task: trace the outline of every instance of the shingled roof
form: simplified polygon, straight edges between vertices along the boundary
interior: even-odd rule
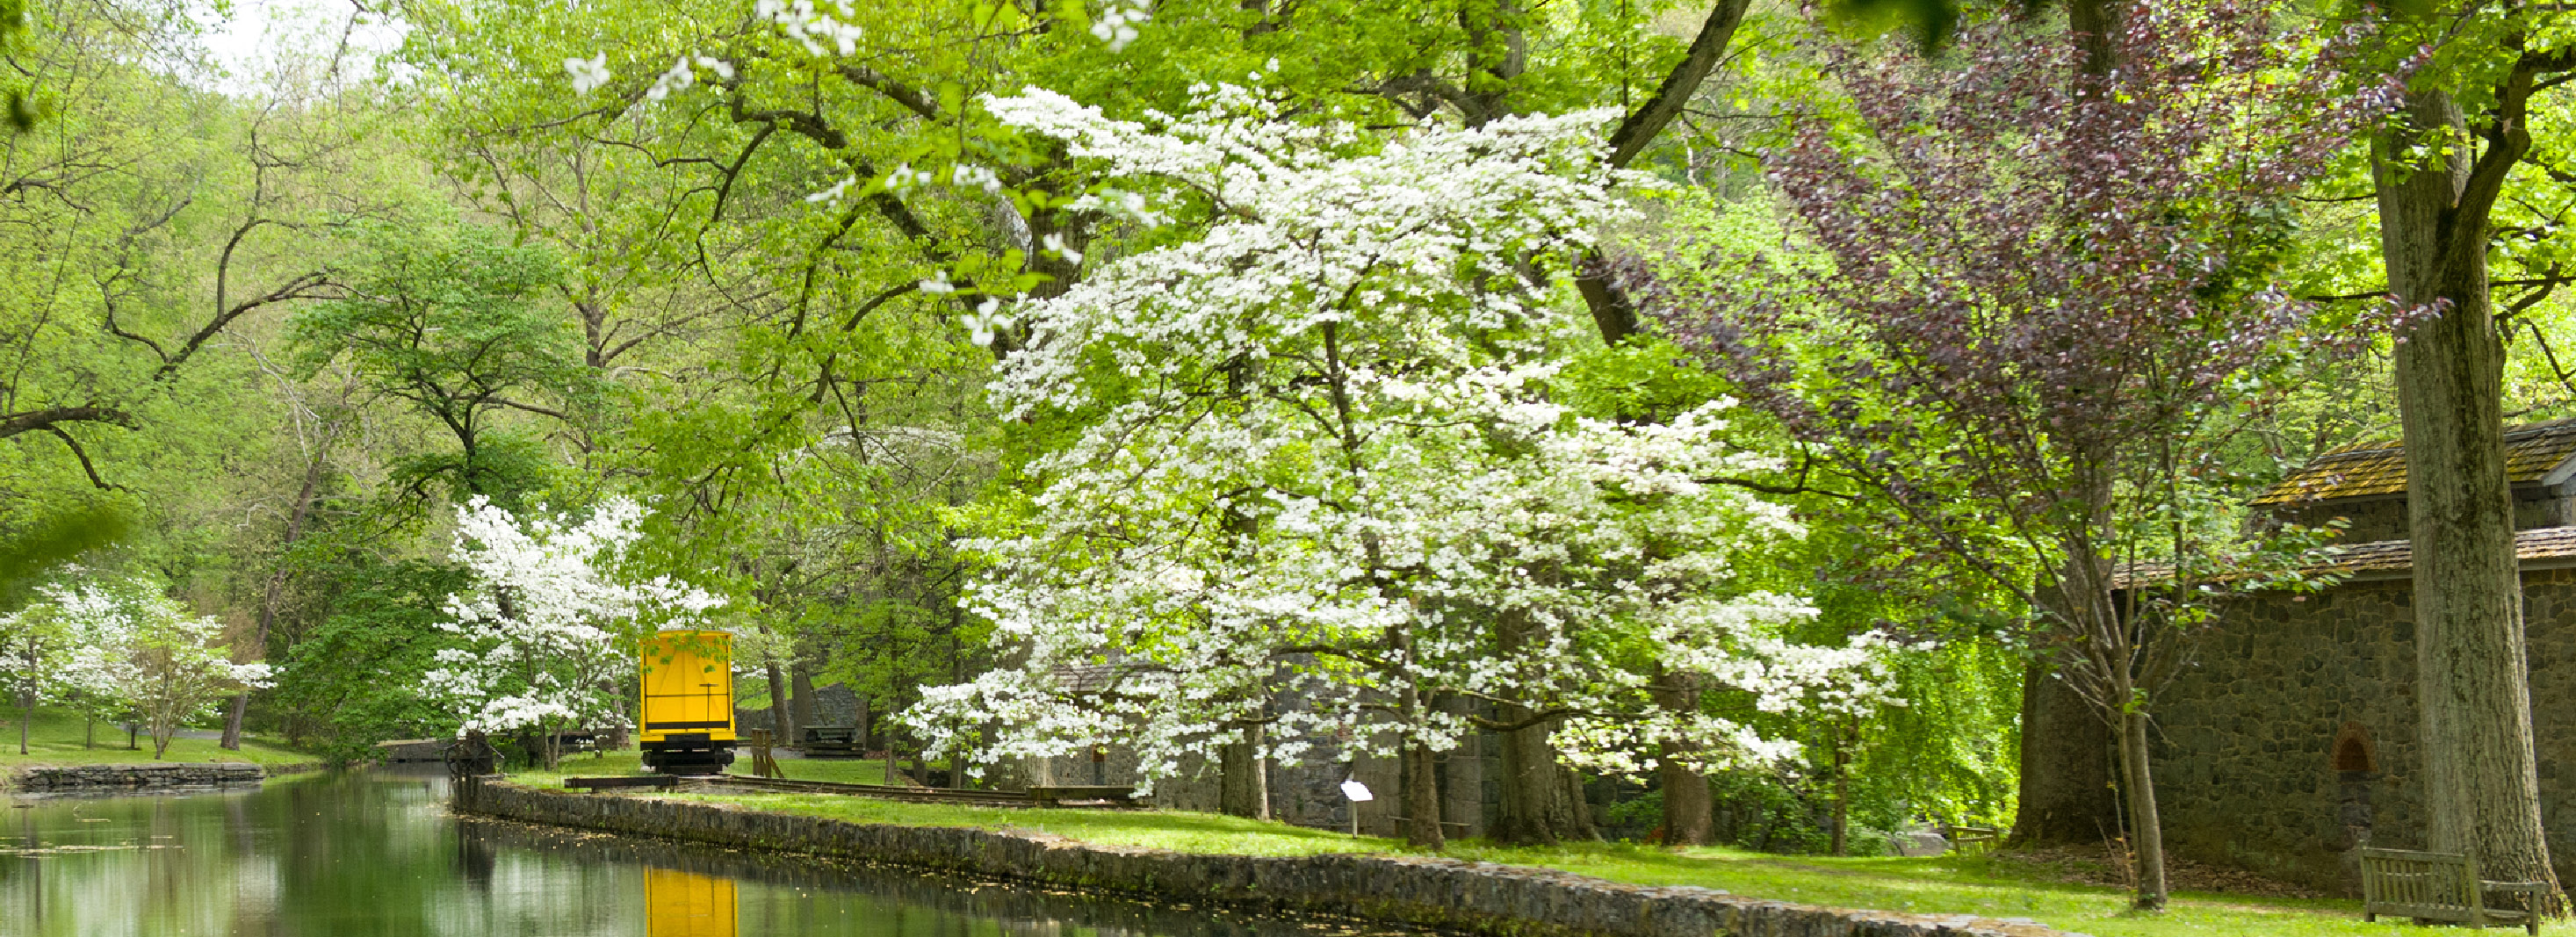
[[[2403,495],[2407,482],[2402,444],[2397,441],[2373,441],[2338,448],[2319,456],[2254,499],[2253,505],[2275,505],[2317,500]],[[2576,419],[2563,419],[2508,428],[2504,437],[2508,477],[2513,484],[2557,484],[2576,474]]]
[[[2312,573],[2333,572],[2352,578],[2381,579],[2412,572],[2412,545],[2410,540],[2385,540],[2323,547],[2321,560],[2301,568]],[[2576,525],[2523,529],[2515,534],[2517,559],[2523,569],[2576,567]],[[2114,588],[2125,589],[2142,584],[2167,582],[2174,575],[2170,563],[2141,563],[2114,571]]]

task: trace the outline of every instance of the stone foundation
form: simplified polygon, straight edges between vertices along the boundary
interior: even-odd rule
[[[1630,886],[1556,871],[1427,857],[1340,855],[1273,857],[1206,855],[1089,844],[1029,831],[864,824],[686,801],[548,791],[510,785],[497,777],[469,779],[456,787],[456,811],[526,822],[669,838],[735,848],[804,853],[1088,889],[1105,889],[1173,900],[1218,902],[1255,911],[1328,913],[1501,937],[2050,937],[2063,933],[2026,922],[1834,909],[1737,897],[1706,888]]]
[[[258,785],[266,775],[260,765],[237,763],[145,763],[23,767],[0,777],[0,787],[26,793],[112,793],[229,786]]]

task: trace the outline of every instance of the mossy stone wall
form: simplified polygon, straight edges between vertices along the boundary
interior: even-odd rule
[[[865,824],[687,801],[536,790],[494,778],[472,778],[456,787],[457,812],[528,822],[684,840],[736,848],[805,853],[1181,900],[1222,902],[1255,910],[1324,912],[1505,937],[2051,937],[2061,933],[2029,922],[1841,910],[1737,897],[1712,889],[1624,885],[1556,871],[1427,857],[1342,855],[1271,857],[1205,855],[1094,845],[1034,832]]]

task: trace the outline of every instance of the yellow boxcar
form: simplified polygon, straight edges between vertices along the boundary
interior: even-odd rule
[[[646,912],[646,937],[735,937],[738,933],[738,909],[735,883],[729,880],[658,868],[648,867],[643,871]]]
[[[645,767],[670,774],[719,774],[733,759],[736,740],[729,632],[708,630],[661,631],[643,640],[640,650],[641,714],[638,739]]]

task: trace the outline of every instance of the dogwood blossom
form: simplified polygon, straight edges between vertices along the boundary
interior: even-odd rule
[[[1120,257],[1058,296],[1019,305],[1031,339],[998,365],[990,393],[1011,418],[1072,417],[1081,432],[1032,467],[1045,481],[1025,530],[973,544],[991,563],[970,594],[1014,665],[925,693],[906,719],[936,750],[970,749],[982,759],[1066,754],[1107,742],[1133,746],[1149,780],[1243,737],[1244,720],[1270,719],[1266,755],[1293,763],[1322,736],[1341,740],[1339,758],[1412,746],[1445,751],[1476,728],[1476,716],[1426,704],[1433,696],[1554,708],[1652,731],[1567,736],[1632,747],[1687,736],[1714,759],[1775,757],[1785,749],[1732,722],[1687,713],[1637,721],[1647,695],[1640,659],[1704,674],[1776,707],[1805,705],[1826,682],[1868,697],[1867,649],[1810,649],[1776,639],[1781,625],[1814,614],[1802,601],[1743,588],[1731,572],[1742,549],[1802,533],[1784,509],[1708,479],[1762,471],[1774,461],[1725,444],[1727,400],[1652,426],[1584,419],[1551,399],[1563,346],[1589,326],[1556,285],[1528,272],[1562,266],[1598,226],[1628,214],[1595,150],[1604,112],[1507,118],[1473,130],[1429,124],[1392,134],[1288,123],[1250,90],[1214,85],[1194,113],[1120,122],[1042,89],[983,102],[998,119],[1104,163],[1118,183],[1081,207],[1148,214],[1146,188],[1215,221],[1179,244]],[[970,741],[962,726],[999,727]]]
[[[611,80],[612,74],[606,66],[606,55],[602,52],[589,59],[569,58],[563,62],[576,94],[586,94]]]
[[[1106,44],[1112,52],[1120,52],[1141,35],[1134,25],[1150,20],[1150,12],[1142,5],[1124,5],[1113,3],[1094,22],[1090,31],[1093,36]]]
[[[50,585],[39,590],[39,602],[17,616],[51,616],[61,625],[73,648],[46,681],[55,697],[72,703],[94,717],[123,715],[135,718],[155,743],[155,758],[162,757],[179,727],[210,714],[216,703],[245,688],[270,687],[272,672],[268,664],[232,662],[222,620],[195,614],[149,581],[132,580],[120,583],[83,582],[77,585]]]
[[[817,3],[811,0],[759,0],[755,5],[755,15],[775,23],[785,34],[799,42],[810,54],[818,56],[834,53],[845,56],[853,54],[863,33],[860,27],[845,20],[855,18],[855,13],[846,2]]]
[[[646,509],[629,498],[609,498],[584,522],[539,515],[523,519],[481,497],[460,508],[453,559],[473,573],[475,587],[448,597],[441,629],[459,636],[464,646],[440,650],[421,684],[424,696],[448,708],[459,720],[459,732],[502,733],[534,728],[550,734],[569,727],[624,723],[635,635],[656,627],[697,627],[724,599],[668,577],[629,581],[616,570],[639,539]]]

